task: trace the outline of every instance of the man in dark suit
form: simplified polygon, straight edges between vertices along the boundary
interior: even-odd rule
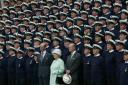
[[[35,49],[32,47],[28,47],[27,50],[26,61],[25,65],[26,75],[26,84],[29,85],[34,85],[35,79],[34,81],[35,75],[36,72],[35,71],[36,66],[36,62],[34,58],[34,53]]]
[[[15,64],[16,74],[16,85],[25,85],[25,61],[26,63],[24,56],[24,52],[23,51],[19,49],[16,54],[16,58],[17,56]]]
[[[40,46],[41,54],[39,56],[38,63],[39,61],[38,73],[39,81],[39,85],[49,85],[50,75],[50,67],[53,60],[52,56],[51,55],[51,54],[46,51],[47,47],[48,46],[44,43],[43,42]]]
[[[6,60],[7,60],[6,64],[7,62],[7,69],[8,81],[8,85],[15,85],[15,78],[16,80],[15,75],[15,69],[16,55],[16,49],[14,47],[10,47],[8,51],[9,51],[9,54]]]
[[[80,67],[80,63],[81,63],[81,58],[80,58],[80,54],[76,51],[76,47],[74,43],[72,43],[69,45],[69,51],[71,54],[68,56],[68,58],[67,58],[67,62],[66,62],[66,74],[68,74],[71,75],[72,78],[72,81],[71,84],[68,85],[81,85],[79,84],[79,76],[81,76],[81,75],[79,75],[79,67]],[[79,76],[78,76],[79,75]]]

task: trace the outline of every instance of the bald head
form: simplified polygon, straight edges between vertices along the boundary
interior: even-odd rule
[[[76,45],[74,43],[70,43],[72,44],[69,44],[69,52],[72,52],[76,50]]]
[[[40,46],[40,50],[42,51],[46,50],[46,45],[47,47],[46,43],[41,43]]]

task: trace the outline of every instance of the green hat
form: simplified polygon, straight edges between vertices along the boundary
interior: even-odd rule
[[[95,36],[103,37],[104,35],[100,33],[96,33]]]
[[[120,34],[123,34],[128,35],[128,32],[125,30],[120,30]]]
[[[6,45],[14,46],[14,43],[10,41],[6,41]]]
[[[75,21],[73,19],[68,17],[67,19],[66,17],[66,21],[69,21],[73,23]]]
[[[59,33],[59,30],[55,29],[51,29],[51,32],[55,33]]]
[[[84,5],[85,3],[90,4],[91,4],[92,1],[90,0],[83,0]]]
[[[53,41],[57,41],[61,42],[62,41],[59,37],[55,37],[54,36]]]
[[[72,26],[68,29],[76,29],[80,31],[81,31],[81,28],[79,26],[75,25],[73,26]]]
[[[113,20],[108,19],[107,22],[109,24],[115,24],[115,21]]]
[[[128,25],[128,24],[127,20],[120,20],[120,22],[119,20],[120,24],[124,24]]]
[[[0,49],[0,54],[3,55],[5,53],[1,50]]]
[[[44,35],[40,32],[36,32],[35,34],[37,37],[37,35],[42,37]]]
[[[87,29],[92,29],[92,27],[88,25],[84,25],[84,28]]]
[[[10,47],[9,50],[10,52],[11,50],[16,52],[17,51],[14,47]]]
[[[120,18],[118,16],[112,15],[109,17],[112,19],[118,20]]]
[[[124,46],[126,44],[122,41],[118,40],[116,40],[116,45],[120,45]]]
[[[110,9],[112,7],[106,4],[104,4],[103,3],[102,8],[106,8]]]
[[[29,32],[25,32],[25,35],[29,35],[27,36],[31,35],[32,37],[33,33]]]
[[[128,55],[128,50],[124,50],[124,55]]]
[[[36,50],[32,47],[27,47],[27,51],[30,51],[34,52]]]
[[[18,43],[21,44],[21,41],[17,40],[15,40],[14,43]]]
[[[9,35],[9,39],[15,39],[17,38],[13,35]]]
[[[33,43],[29,40],[24,40],[24,44],[30,44]]]
[[[87,49],[92,49],[93,47],[89,44],[84,44],[84,47]]]
[[[88,15],[88,12],[86,11],[80,11],[81,14],[85,14]]]
[[[114,40],[110,39],[107,43],[108,44],[114,45],[115,47],[116,42]]]
[[[95,7],[94,7],[93,6],[92,11],[100,12],[100,9]]]
[[[34,41],[37,41],[42,42],[42,40],[38,38],[34,38]]]
[[[65,36],[64,41],[72,42],[74,40],[70,39],[72,38],[66,37]]]
[[[113,37],[115,36],[115,34],[109,31],[107,31],[106,30],[105,35],[109,35]]]
[[[20,49],[18,49],[17,52],[18,53],[24,54],[24,51]]]
[[[6,44],[4,42],[0,42],[0,45],[3,46]]]
[[[95,21],[94,24],[94,26],[98,26],[96,25],[101,26],[102,26],[102,22],[98,21]]]
[[[51,40],[47,38],[43,38],[43,42],[47,42],[50,43],[51,41]]]
[[[77,34],[74,35],[74,38],[78,38],[82,39],[82,36],[81,35],[77,33]]]
[[[84,40],[91,40],[93,39],[89,36],[85,35],[84,38]]]
[[[0,38],[1,38],[5,39],[6,37],[4,35],[0,34]]]
[[[98,18],[100,19],[98,20],[107,20],[107,18],[102,16]]]
[[[114,3],[113,6],[116,7],[114,6],[118,7],[122,7],[122,4],[118,3]]]
[[[93,44],[93,49],[98,49],[102,50],[102,47],[101,46],[97,44]]]
[[[91,19],[96,20],[96,17],[92,15],[89,15],[88,18]]]

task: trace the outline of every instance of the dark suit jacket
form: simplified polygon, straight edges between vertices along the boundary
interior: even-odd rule
[[[50,53],[46,52],[46,53],[41,63],[41,59],[42,55],[39,55],[39,61],[38,72],[38,76],[41,77],[46,78],[50,77],[50,67],[53,60],[53,58]]]
[[[77,51],[72,57],[71,59],[71,55],[68,56],[66,66],[66,70],[70,70],[70,74],[72,78],[72,80],[74,80],[78,81],[79,69],[81,62],[80,63],[81,60],[80,55]]]

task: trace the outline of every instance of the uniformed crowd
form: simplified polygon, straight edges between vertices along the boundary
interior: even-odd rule
[[[31,3],[26,3],[21,0],[5,0],[3,3],[4,7],[0,8],[0,85],[62,85],[57,83],[58,75],[62,77],[64,73],[72,77],[72,81],[68,85],[128,85],[128,23],[128,0],[36,0],[39,2],[31,1]]]

